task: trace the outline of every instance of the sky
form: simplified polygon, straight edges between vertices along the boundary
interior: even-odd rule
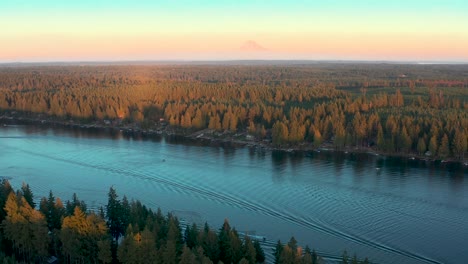
[[[183,60],[292,59],[309,60],[359,60],[468,62],[468,0],[329,0],[316,1],[282,0],[238,0],[234,1],[214,0],[139,0],[0,0],[0,62],[60,61]]]

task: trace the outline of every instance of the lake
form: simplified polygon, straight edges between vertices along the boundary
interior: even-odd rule
[[[29,125],[10,125],[0,127],[0,176],[9,179],[15,189],[20,188],[22,182],[29,183],[37,201],[51,190],[63,200],[71,199],[74,192],[93,209],[106,205],[108,189],[113,185],[121,198],[124,194],[130,199],[138,199],[151,208],[159,207],[165,212],[172,212],[185,220],[200,223],[207,222],[217,230],[226,218],[240,231],[267,237],[264,246],[273,245],[279,239],[286,243],[292,235],[303,245],[307,244],[325,257],[339,257],[344,249],[378,263],[466,263],[468,256],[468,169],[460,164],[438,163],[380,156],[373,154],[355,154],[326,151],[306,153],[292,153],[263,151],[250,148],[190,141],[174,137],[155,137],[129,136],[119,131],[105,131]]]

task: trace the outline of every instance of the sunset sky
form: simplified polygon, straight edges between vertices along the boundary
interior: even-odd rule
[[[224,1],[152,0],[83,0],[79,1],[49,0],[0,0],[0,62],[40,61],[151,60],[205,60],[260,59],[361,60],[451,61],[456,62],[468,62],[468,0],[394,0],[390,1],[350,0],[299,1],[251,0]]]

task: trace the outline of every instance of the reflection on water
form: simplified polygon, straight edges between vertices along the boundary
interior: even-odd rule
[[[26,126],[9,126],[0,128],[0,177],[10,177],[13,185],[18,188],[24,180],[32,186],[37,199],[48,194],[49,189],[63,199],[68,199],[74,191],[94,209],[106,203],[108,188],[113,184],[120,193],[141,201],[149,206],[175,212],[188,221],[207,221],[217,227],[226,217],[240,230],[255,230],[257,234],[267,237],[266,245],[280,239],[285,242],[293,234],[301,243],[308,244],[325,256],[339,256],[344,248],[381,263],[460,263],[467,259],[466,242],[468,235],[468,195],[467,168],[460,164],[438,163],[375,155],[326,151],[316,152],[295,152],[267,151],[248,147],[238,148],[229,143],[194,141],[175,136],[150,136],[116,130]]]

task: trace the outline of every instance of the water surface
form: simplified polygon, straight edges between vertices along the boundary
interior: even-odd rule
[[[303,245],[307,244],[325,256],[339,256],[344,249],[379,263],[463,263],[468,257],[468,170],[459,164],[443,164],[365,154],[354,154],[327,152],[297,153],[272,152],[221,145],[211,145],[172,138],[159,138],[129,137],[119,131],[115,132],[33,126],[9,125],[0,128],[0,176],[9,178],[14,188],[20,188],[22,181],[30,184],[37,200],[51,190],[63,200],[70,199],[74,191],[94,209],[106,204],[109,187],[114,186],[120,195],[139,200],[153,208],[161,207],[166,212],[171,211],[183,218],[200,223],[207,222],[217,229],[226,217],[238,230],[265,236],[268,244],[280,239],[285,242],[293,235]]]

